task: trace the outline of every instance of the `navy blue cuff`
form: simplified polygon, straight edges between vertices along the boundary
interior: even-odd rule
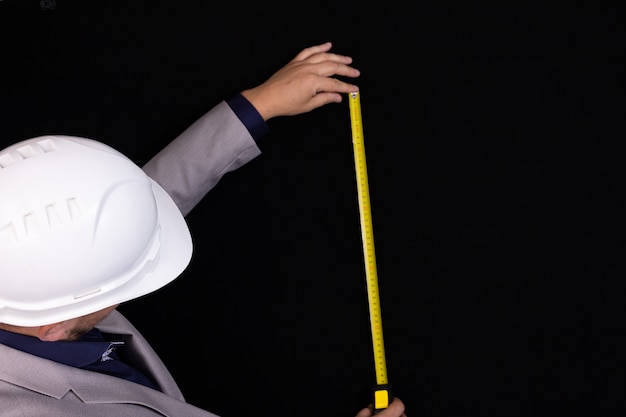
[[[270,131],[269,127],[253,105],[244,97],[239,93],[225,101],[246,127],[257,144],[261,138],[267,135]]]

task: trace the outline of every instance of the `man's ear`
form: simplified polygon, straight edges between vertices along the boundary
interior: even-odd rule
[[[43,325],[38,328],[37,335],[38,338],[43,341],[56,341],[64,339],[67,336],[70,324],[70,321],[63,321],[61,322],[55,323],[47,325]]]

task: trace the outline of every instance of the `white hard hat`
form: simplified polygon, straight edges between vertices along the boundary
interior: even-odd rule
[[[20,142],[0,151],[0,323],[22,326],[39,326],[85,315],[141,296],[159,289],[179,276],[189,264],[192,252],[191,235],[183,216],[170,196],[140,168],[124,155],[103,143],[89,139],[66,136],[42,136]]]

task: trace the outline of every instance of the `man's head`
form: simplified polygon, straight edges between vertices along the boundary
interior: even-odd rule
[[[64,136],[44,136],[23,141],[0,151],[0,323],[21,326],[40,326],[88,315],[157,290],[177,277],[186,267],[191,257],[192,248],[191,237],[183,216],[167,193],[128,158],[110,147],[94,140]]]

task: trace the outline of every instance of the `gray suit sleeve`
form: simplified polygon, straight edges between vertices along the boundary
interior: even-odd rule
[[[231,109],[226,102],[221,102],[189,127],[142,167],[146,173],[166,190],[176,203],[183,215],[187,215],[199,202],[220,180],[225,174],[238,168],[261,154],[260,150],[247,129]]]

